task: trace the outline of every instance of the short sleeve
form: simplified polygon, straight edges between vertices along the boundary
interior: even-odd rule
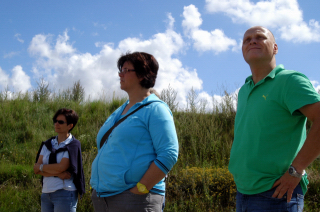
[[[293,115],[295,111],[299,110],[302,107],[306,105],[315,103],[320,101],[320,96],[315,90],[309,79],[304,75],[298,72],[295,73],[291,74],[288,78],[286,82],[286,87],[288,88],[284,91],[286,91],[284,94],[285,103],[289,110],[292,115]]]
[[[64,151],[63,154],[62,158],[69,158],[69,152],[68,151]]]
[[[43,145],[41,151],[40,150],[40,155],[44,155],[43,156],[47,154],[48,150],[46,146],[47,145]]]

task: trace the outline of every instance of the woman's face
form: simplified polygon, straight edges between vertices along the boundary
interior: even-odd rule
[[[120,88],[125,91],[127,92],[136,88],[139,87],[141,88],[140,81],[143,79],[139,79],[137,76],[135,70],[134,72],[134,67],[131,62],[128,62],[128,61],[124,63],[122,67],[122,71],[119,73],[120,81]]]
[[[54,124],[55,132],[60,133],[68,133],[71,128],[72,128],[72,124],[67,125],[67,121],[65,117],[65,116],[60,114],[60,115],[57,116],[56,121]]]

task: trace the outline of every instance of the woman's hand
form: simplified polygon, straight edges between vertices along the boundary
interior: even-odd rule
[[[40,172],[40,165],[43,164],[43,155],[40,155],[38,159],[37,163],[35,163],[34,168],[34,172],[35,174],[39,174]]]
[[[144,195],[144,193],[139,192],[137,186],[134,187],[129,190],[131,191],[129,192],[140,195]]]
[[[65,171],[57,175],[60,179],[64,180],[65,179],[70,179],[71,177],[71,173],[67,171]]]

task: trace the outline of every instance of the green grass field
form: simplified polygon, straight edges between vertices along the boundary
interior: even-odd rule
[[[14,100],[9,100],[2,94],[0,98],[0,212],[40,211],[40,198],[41,190],[40,177],[33,174],[33,166],[40,143],[55,134],[52,123],[52,117],[58,109],[64,107],[74,109],[80,116],[79,122],[72,132],[75,137],[81,141],[86,184],[86,193],[78,204],[78,211],[82,212],[93,211],[90,197],[91,193],[89,182],[91,171],[91,164],[97,152],[95,139],[98,131],[109,115],[126,100],[117,97],[109,101],[104,100],[85,102],[78,98],[73,99],[69,96],[57,95],[53,97],[41,98],[37,96],[30,99],[29,94],[19,95]],[[221,105],[217,105],[216,110],[209,112],[194,107],[180,112],[174,109],[174,118],[179,141],[180,149],[178,161],[170,173],[167,182],[166,207],[164,211],[235,211],[235,186],[232,176],[227,169],[233,137],[233,128],[235,113],[230,100],[226,99]],[[320,205],[320,179],[319,174],[320,160],[316,160],[308,169],[310,183],[308,192],[305,198],[305,211],[319,211]],[[171,102],[171,106],[177,105]]]

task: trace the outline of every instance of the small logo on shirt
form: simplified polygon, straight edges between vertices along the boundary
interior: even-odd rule
[[[266,95],[262,95],[262,96],[266,101],[266,99],[268,95],[264,96]]]

